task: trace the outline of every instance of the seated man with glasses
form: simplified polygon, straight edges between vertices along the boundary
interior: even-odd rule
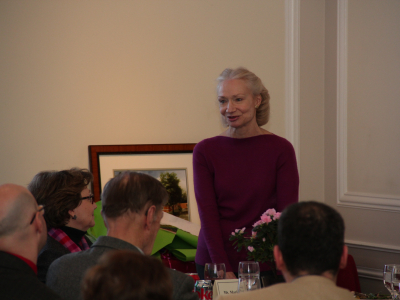
[[[61,298],[37,279],[37,257],[41,249],[45,245],[47,237],[47,230],[45,221],[43,216],[44,212],[44,206],[38,205],[30,192],[24,187],[12,184],[5,184],[0,186],[0,298],[3,300],[9,300],[30,299],[35,300],[44,299],[42,300],[51,299],[57,300]]]

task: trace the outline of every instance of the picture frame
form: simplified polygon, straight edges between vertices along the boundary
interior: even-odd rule
[[[175,170],[179,170],[183,172],[176,172],[186,187],[182,186],[187,200],[187,205],[182,204],[178,204],[179,211],[175,210],[174,214],[178,213],[177,216],[192,222],[191,217],[196,215],[197,209],[194,193],[193,173],[192,160],[193,150],[196,144],[142,144],[138,145],[88,145],[89,163],[89,168],[93,175],[92,192],[96,202],[100,201],[101,193],[105,185],[116,173],[127,170],[136,171],[149,174],[154,173],[158,174],[162,171],[171,173]],[[166,211],[177,205],[163,208]]]

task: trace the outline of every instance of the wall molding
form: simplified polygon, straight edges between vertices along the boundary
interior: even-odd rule
[[[397,246],[389,245],[372,243],[352,240],[345,240],[345,244],[349,247],[351,248],[362,249],[366,250],[382,252],[400,254],[400,246]]]
[[[300,130],[299,104],[300,94],[299,86],[300,78],[300,47],[299,43],[300,37],[300,0],[285,0],[285,70],[285,122],[286,138],[292,143],[296,153],[298,168],[300,173],[300,144],[299,140]]]
[[[357,267],[358,276],[362,278],[372,279],[375,280],[382,281],[382,270],[369,268],[363,267]]]
[[[383,253],[400,254],[400,246],[395,246],[382,244],[378,244],[366,242],[357,241],[353,240],[346,240],[345,243],[349,248],[366,250],[371,251],[379,252]],[[382,279],[382,269],[378,269],[359,266],[357,266],[357,269],[359,277],[381,281]]]
[[[337,178],[338,206],[355,207],[374,210],[389,211],[400,211],[400,198],[396,196],[348,191],[347,178],[347,100],[348,69],[347,71],[348,61],[347,57],[348,49],[348,38],[347,34],[348,30],[348,0],[342,0],[338,2],[338,21],[337,52],[337,157],[338,168]]]

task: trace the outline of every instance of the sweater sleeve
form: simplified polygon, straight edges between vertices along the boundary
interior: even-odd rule
[[[232,272],[233,270],[229,262],[228,257],[224,248],[222,231],[220,224],[220,219],[214,185],[214,174],[211,164],[207,161],[205,145],[204,141],[196,145],[193,155],[194,186],[197,205],[201,222],[201,230],[212,262],[217,263],[224,263],[227,272]]]
[[[281,212],[289,205],[293,203],[298,202],[299,194],[299,176],[297,166],[296,158],[294,148],[287,140],[287,144],[278,159],[277,170],[277,211]]]

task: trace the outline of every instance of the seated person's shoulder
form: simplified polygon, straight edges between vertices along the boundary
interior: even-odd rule
[[[41,282],[45,283],[46,275],[48,271],[49,267],[54,261],[63,256],[71,252],[51,237],[48,237],[47,241],[45,245],[39,253],[37,263],[38,277]]]
[[[54,249],[60,249],[58,250],[65,249],[67,251],[69,250],[64,247],[64,246],[53,238],[49,236],[47,236],[46,244],[44,246],[40,252],[46,251]]]
[[[10,280],[1,280],[0,284],[1,296],[0,298],[3,300],[28,299],[33,300],[61,300],[62,298],[34,276],[23,274],[19,274],[18,279],[12,278],[13,280],[11,283]]]
[[[70,253],[71,252],[58,242],[49,236],[45,245],[40,252],[38,256],[38,268],[40,268],[43,266],[49,265],[55,260],[65,255]]]
[[[84,250],[86,251],[82,251],[73,253],[69,253],[62,256],[56,259],[50,266],[49,271],[50,269],[61,268],[73,268],[77,266],[81,266],[82,267],[87,265],[89,266],[96,263],[97,261],[97,257],[94,257],[88,253],[88,250]]]
[[[169,269],[168,269],[172,283],[173,287],[173,300],[198,300],[198,296],[196,292],[195,294],[193,291],[194,286],[194,282],[193,278],[181,272],[175,270]]]
[[[92,257],[88,254],[88,250],[79,252],[71,253],[63,256],[54,261],[50,266],[46,278],[46,284],[57,293],[64,296],[67,299],[72,299],[71,297],[65,296],[67,295],[71,296],[71,294],[77,293],[77,289],[79,289],[79,285],[82,278],[87,269],[96,264],[97,258]]]
[[[172,280],[181,281],[187,281],[194,284],[194,282],[193,278],[179,271],[178,271],[171,269],[168,268],[168,270],[170,274]]]

